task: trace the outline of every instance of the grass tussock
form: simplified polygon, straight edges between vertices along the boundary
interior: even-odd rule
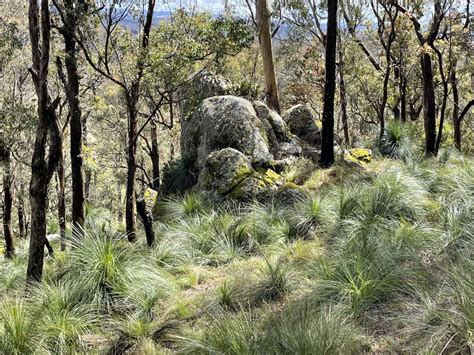
[[[109,352],[121,353],[336,354],[371,352],[470,353],[474,342],[473,276],[474,224],[474,171],[471,159],[447,152],[436,159],[418,160],[410,153],[408,128],[394,125],[388,127],[379,150],[389,159],[368,164],[363,173],[340,165],[327,172],[308,170],[302,160],[284,174],[306,187],[300,199],[288,205],[272,200],[242,204],[212,201],[194,192],[161,201],[156,205],[156,243],[150,250],[140,243],[130,245],[118,231],[106,210],[96,211],[89,205],[84,237],[72,239],[65,253],[57,253],[55,259],[46,257],[45,276],[42,285],[30,285],[25,293],[26,243],[19,243],[17,256],[12,260],[0,260],[0,354]]]

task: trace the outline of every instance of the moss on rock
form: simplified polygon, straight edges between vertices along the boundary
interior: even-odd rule
[[[370,149],[362,148],[353,148],[355,149],[351,149],[346,153],[344,155],[344,159],[350,162],[352,162],[360,164],[366,164],[371,162],[372,160],[372,152]]]

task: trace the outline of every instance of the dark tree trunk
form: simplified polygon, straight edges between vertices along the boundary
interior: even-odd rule
[[[423,114],[424,120],[425,142],[425,154],[428,156],[432,156],[436,154],[436,106],[432,62],[429,52],[422,55],[421,61],[423,82]]]
[[[145,199],[142,197],[137,199],[137,211],[141,219],[145,229],[145,233],[148,247],[152,247],[154,243],[155,239],[155,235],[153,225],[153,219],[151,211],[147,207]]]
[[[171,139],[170,142],[170,159],[171,161],[175,159],[175,145],[173,141]]]
[[[118,185],[118,197],[119,205],[117,216],[119,224],[122,225],[123,221],[123,208],[122,189],[122,185],[120,182]]]
[[[12,226],[12,214],[13,192],[12,185],[13,187],[13,174],[11,166],[11,153],[7,150],[3,161],[4,165],[3,188],[3,231],[5,242],[5,258],[12,258],[15,253]],[[0,158],[0,164],[1,162],[1,156]]]
[[[159,148],[157,128],[156,124],[153,121],[150,128],[151,132],[151,149],[150,156],[152,163],[152,177],[153,179],[152,184],[152,188],[157,191],[160,189],[160,159]]]
[[[47,251],[48,249],[48,253],[53,259],[54,257],[54,250],[51,245],[48,239],[45,236],[44,243],[45,244]]]
[[[58,192],[58,218],[60,230],[61,247],[61,251],[66,251],[66,214],[65,191],[65,180],[64,165],[64,161],[61,152],[60,157],[58,164],[57,174]]]
[[[82,112],[80,107],[79,94],[80,79],[78,74],[77,51],[77,45],[75,39],[77,28],[77,14],[81,11],[73,0],[65,0],[65,14],[64,18],[65,22],[62,32],[64,39],[66,56],[65,63],[67,78],[65,89],[68,102],[70,118],[70,145],[71,167],[72,189],[72,225],[79,227],[77,232],[81,233],[84,222],[84,187],[82,146],[83,142]]]
[[[131,85],[129,90],[125,92],[125,97],[127,102],[128,120],[128,139],[127,178],[126,201],[126,230],[129,242],[136,241],[136,222],[135,211],[136,207],[135,186],[135,178],[137,167],[136,155],[138,135],[138,103],[140,94],[141,82],[144,74],[145,64],[145,58],[149,45],[149,37],[151,30],[153,20],[153,16],[156,0],[148,0],[148,5],[141,44],[141,52],[137,61],[136,68],[136,75]]]
[[[401,102],[401,90],[399,90],[398,95],[393,106],[392,110],[394,115],[394,119],[396,120],[400,120],[401,116],[401,110],[400,106]],[[401,73],[400,67],[400,63],[398,63],[394,68],[394,81],[399,83],[401,82],[401,78],[400,71]]]
[[[459,119],[459,97],[458,84],[456,72],[457,63],[453,62],[451,70],[450,79],[451,84],[452,88],[453,98],[453,110],[452,117],[454,132],[454,139],[455,147],[459,152],[462,149],[461,122]]]
[[[322,122],[322,135],[321,158],[320,165],[324,168],[332,166],[334,162],[334,100],[336,81],[336,58],[337,36],[337,0],[328,0],[328,17],[326,43],[325,64],[325,87],[324,102]]]
[[[392,4],[390,6],[383,4],[384,9],[390,21],[390,30],[388,38],[385,42],[384,37],[386,30],[384,20],[380,18],[375,7],[374,12],[379,22],[378,26],[379,38],[385,50],[385,54],[386,66],[384,71],[382,95],[378,110],[378,117],[380,125],[380,138],[385,134],[385,110],[388,100],[388,87],[391,73],[392,61],[391,49],[396,37],[396,32],[395,25],[399,10],[395,6],[395,13],[392,15]]]
[[[92,173],[90,169],[85,169],[84,186],[84,200],[90,202],[90,189],[92,177]],[[88,145],[88,133],[87,118],[85,115],[82,119],[83,135],[83,144],[86,148]]]
[[[127,170],[126,197],[126,228],[128,240],[132,242],[136,240],[136,222],[135,211],[136,207],[135,190],[135,179],[137,167],[136,154],[137,123],[136,106],[136,101],[131,101],[134,99],[128,99],[129,104],[128,111],[129,116],[128,119],[129,129],[128,127]]]
[[[439,114],[440,118],[438,132],[436,141],[435,152],[437,154],[440,148],[443,131],[448,95],[448,81],[445,74],[443,66],[443,60],[442,53],[433,44],[433,48],[437,56],[438,60],[438,64],[442,82],[443,88],[443,92],[441,108]]]
[[[18,222],[19,230],[19,238],[21,239],[25,239],[26,237],[26,222],[24,198],[24,186],[23,182],[20,182],[20,186],[17,199]]]
[[[407,118],[407,78],[406,78],[404,69],[402,69],[400,74],[400,112],[401,120],[402,122],[406,122]]]
[[[29,0],[29,29],[33,63],[30,70],[33,80],[38,100],[38,121],[33,151],[31,167],[32,172],[30,186],[31,227],[27,276],[27,282],[42,281],[44,250],[46,235],[46,219],[48,187],[57,165],[61,142],[61,136],[55,111],[59,102],[58,98],[53,103],[50,97],[48,87],[48,70],[50,58],[50,34],[51,26],[48,0],[41,0],[41,10],[37,0]],[[46,157],[46,151],[48,144],[48,133],[49,135],[49,151]]]
[[[278,91],[275,71],[270,24],[270,14],[267,3],[267,0],[256,0],[256,18],[259,41],[263,64],[265,84],[266,86],[266,101],[270,108],[280,113],[280,105],[278,95]]]
[[[346,146],[350,146],[350,140],[348,123],[347,108],[347,101],[346,88],[344,76],[344,55],[342,45],[339,38],[339,63],[338,67],[339,71],[339,89],[340,99],[341,117],[344,135],[344,139]]]

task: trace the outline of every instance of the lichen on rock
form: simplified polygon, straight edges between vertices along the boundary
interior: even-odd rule
[[[349,150],[344,154],[344,158],[346,161],[358,164],[366,164],[371,162],[372,160],[372,152],[370,149],[362,148],[355,148]]]
[[[271,169],[267,169],[259,167],[256,169],[253,168],[249,158],[245,156],[242,152],[232,148],[226,148],[211,153],[206,160],[205,167],[201,173],[199,184],[202,190],[216,192],[222,196],[227,196],[236,199],[251,199],[259,195],[276,189],[281,180],[281,176]]]

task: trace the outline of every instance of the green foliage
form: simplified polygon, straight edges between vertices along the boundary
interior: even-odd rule
[[[233,94],[236,96],[243,97],[254,100],[258,98],[262,91],[262,89],[258,83],[247,80],[244,79],[238,83],[233,85]]]
[[[214,64],[219,66],[221,61],[227,56],[232,56],[249,47],[253,39],[253,32],[244,20],[227,17],[221,17],[213,18],[209,13],[199,12],[189,12],[185,10],[177,10],[170,21],[163,21],[152,31],[151,38],[153,45],[150,50],[149,57],[150,70],[152,74],[146,78],[146,83],[151,88],[159,88],[165,91],[174,91],[188,81],[190,76],[198,69]]]
[[[382,155],[392,158],[397,159],[407,159],[412,157],[414,153],[414,146],[407,124],[403,123],[400,121],[390,121],[387,126],[385,131],[383,135],[380,139],[379,146],[379,150]]]
[[[41,347],[35,327],[36,325],[33,319],[29,315],[27,306],[25,302],[17,299],[18,300],[3,300],[0,307],[0,318],[1,322],[0,331],[0,352],[4,354],[12,354],[16,355],[25,354],[31,354],[40,349]]]
[[[23,294],[26,263],[25,246],[19,242],[17,258],[0,263],[1,299],[0,352],[16,354],[39,352],[63,353],[95,351],[157,353],[170,351],[201,353],[322,353],[358,353],[370,351],[411,351],[465,353],[472,346],[473,318],[472,295],[473,221],[473,171],[470,159],[451,154],[442,159],[373,162],[370,173],[362,175],[358,170],[345,170],[343,183],[336,177],[325,176],[327,183],[294,204],[270,201],[245,204],[215,202],[195,192],[162,200],[158,203],[157,241],[151,251],[140,244],[130,245],[123,236],[114,232],[107,213],[88,207],[85,237],[74,239],[67,252],[47,261],[43,283],[31,287],[27,296]]]
[[[37,325],[41,340],[45,347],[56,353],[61,353],[78,350],[84,350],[84,345],[82,342],[82,336],[92,330],[98,315],[95,308],[89,303],[91,300],[91,295],[84,292],[82,283],[69,281],[46,281],[36,287],[33,291],[30,297],[33,310],[32,313],[33,319],[37,320]]]
[[[169,162],[163,169],[163,180],[162,184],[163,190],[169,193],[182,193],[195,185],[197,181],[197,177],[193,173],[192,169],[193,159],[185,157],[181,157],[180,159]]]
[[[259,333],[257,326],[261,322],[257,312],[248,311],[242,311],[235,315],[227,313],[220,313],[216,315],[211,324],[206,327],[202,336],[181,336],[177,338],[179,346],[187,353],[207,354],[214,353],[243,354],[258,354],[257,345]]]
[[[360,353],[367,349],[368,342],[362,331],[346,313],[344,308],[330,303],[320,309],[304,302],[296,302],[283,311],[271,316],[266,320],[263,334],[261,338],[261,349],[267,353],[278,354],[339,354]]]

